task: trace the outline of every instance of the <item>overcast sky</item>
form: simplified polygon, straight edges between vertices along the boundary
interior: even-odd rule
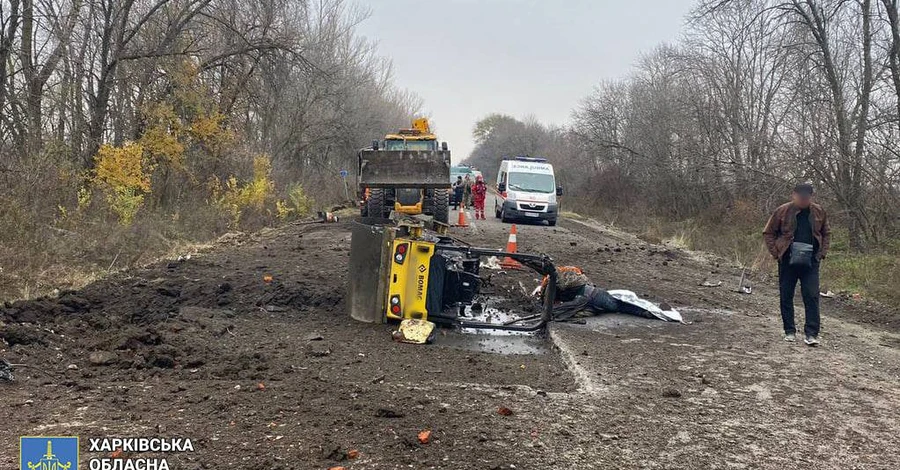
[[[531,115],[546,123],[563,124],[568,120],[572,109],[601,80],[626,76],[641,54],[650,50],[659,43],[676,41],[694,0],[358,0],[361,6],[369,8],[372,14],[361,26],[361,34],[379,43],[379,53],[393,60],[396,84],[414,92],[424,99],[426,111],[433,119],[439,139],[449,141],[455,162],[464,159],[472,149],[471,129],[477,120],[492,112],[509,114],[519,118]]]

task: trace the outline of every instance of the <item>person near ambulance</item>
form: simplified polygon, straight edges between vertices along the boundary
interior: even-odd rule
[[[475,215],[475,219],[486,220],[485,213],[485,204],[487,192],[487,188],[482,175],[476,176],[476,181],[472,188]]]
[[[463,204],[463,208],[467,210],[472,204],[472,188],[473,182],[469,174],[466,174],[463,181],[464,187]]]
[[[453,199],[453,203],[454,209],[458,210],[462,202],[464,191],[464,184],[462,176],[458,176],[456,181],[452,184],[452,188],[454,195]]]

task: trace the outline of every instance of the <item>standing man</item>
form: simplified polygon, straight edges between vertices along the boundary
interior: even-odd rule
[[[455,210],[458,210],[462,203],[464,188],[464,184],[462,178],[462,176],[458,176],[456,181],[452,185],[453,194],[453,198],[452,202]]]
[[[797,282],[801,284],[801,292],[805,309],[805,343],[810,346],[819,346],[818,336],[820,327],[819,298],[819,273],[820,261],[825,258],[830,244],[830,230],[825,210],[820,206],[812,202],[814,191],[811,183],[797,184],[792,193],[791,202],[784,204],[777,208],[769,220],[763,232],[767,248],[773,257],[778,261],[779,272],[780,307],[783,323],[785,340],[791,342],[795,341],[796,329],[794,317],[794,295]]]
[[[463,207],[467,210],[472,204],[472,188],[473,182],[470,176],[470,174],[466,174],[464,180],[464,203]]]

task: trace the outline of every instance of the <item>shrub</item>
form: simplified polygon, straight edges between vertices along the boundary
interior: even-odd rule
[[[211,186],[212,196],[215,205],[227,213],[233,226],[239,226],[244,214],[249,208],[263,213],[267,201],[271,198],[274,192],[274,184],[271,178],[271,163],[269,157],[265,155],[260,155],[254,158],[253,167],[253,176],[251,180],[245,183],[240,183],[237,178],[233,175],[228,178],[223,186],[218,179],[214,179]]]
[[[116,213],[122,225],[130,225],[143,204],[145,194],[149,194],[151,190],[150,175],[152,169],[144,159],[144,148],[138,143],[127,143],[121,147],[115,147],[107,144],[102,146],[95,157],[96,163],[94,183],[102,189],[106,195],[111,210]]]
[[[290,187],[287,193],[287,200],[279,200],[276,204],[278,219],[286,220],[294,218],[298,218],[307,216],[312,212],[314,205],[314,201],[306,192],[301,184],[297,183]]]

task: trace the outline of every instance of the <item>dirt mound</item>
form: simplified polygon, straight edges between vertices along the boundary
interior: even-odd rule
[[[323,232],[318,227],[294,228],[291,237],[275,230],[263,235],[242,237],[247,249],[209,252],[187,259],[161,262],[92,284],[78,291],[64,291],[57,296],[9,303],[0,308],[0,346],[4,341],[14,353],[31,358],[31,363],[52,362],[45,354],[48,346],[58,348],[61,355],[87,358],[90,365],[127,371],[181,369],[195,369],[211,362],[218,364],[211,374],[234,379],[265,367],[266,358],[252,353],[223,354],[208,343],[235,336],[235,322],[240,317],[256,313],[302,315],[314,308],[319,316],[342,307],[344,269],[331,269],[326,267],[342,265],[347,249],[334,249],[334,233],[343,239],[342,227],[333,227],[334,232]]]

